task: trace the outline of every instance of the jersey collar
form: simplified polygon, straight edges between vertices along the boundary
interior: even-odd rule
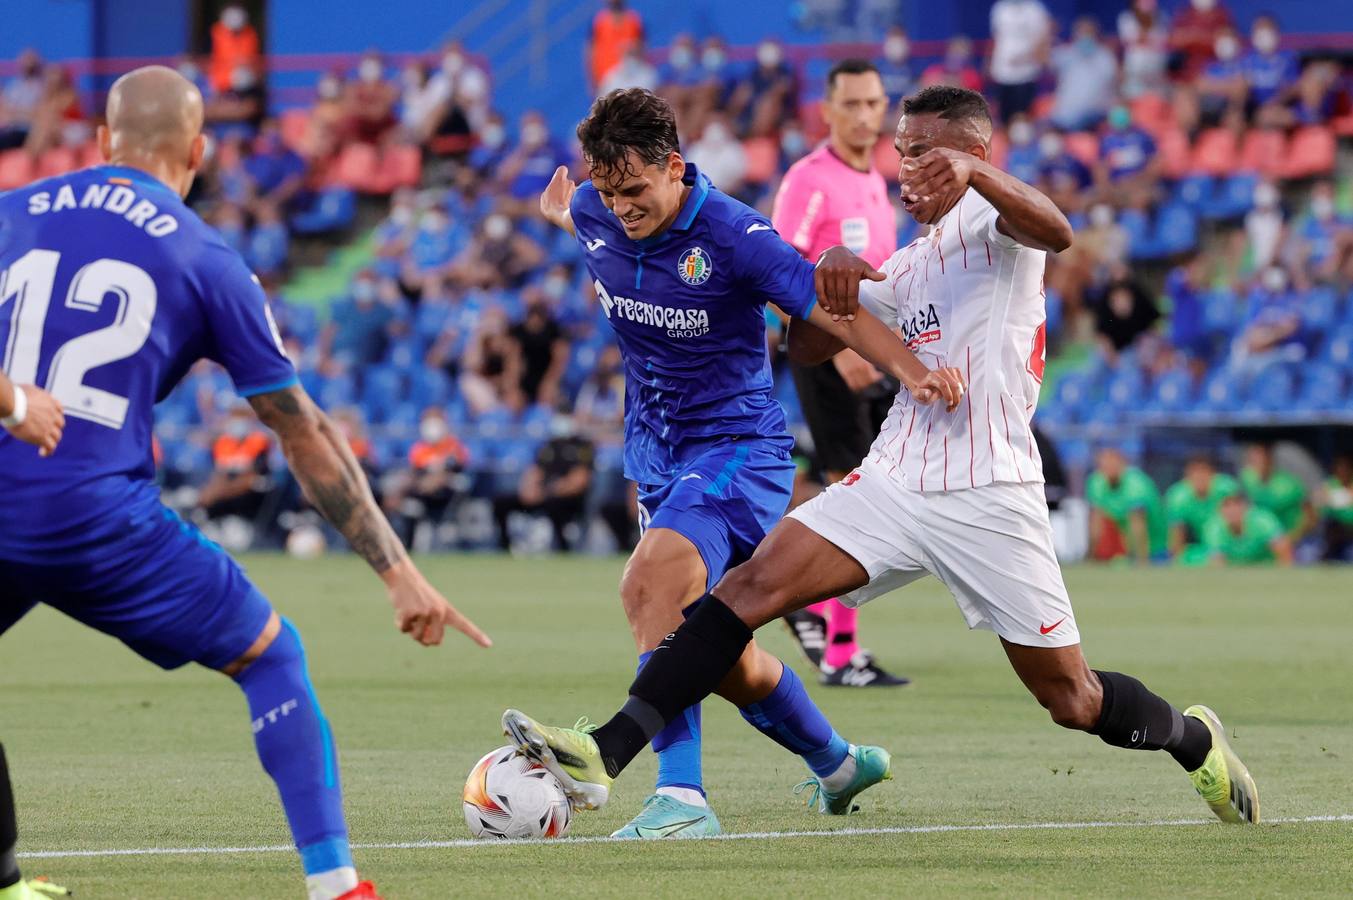
[[[692,226],[712,187],[711,181],[693,163],[687,162],[682,181],[692,188],[673,224],[662,233],[635,242],[640,248],[647,250],[659,244],[671,233],[688,231]]]
[[[124,179],[138,185],[167,192],[177,197],[178,193],[163,182],[140,169],[132,167],[112,165],[102,165],[95,168],[112,179]]]

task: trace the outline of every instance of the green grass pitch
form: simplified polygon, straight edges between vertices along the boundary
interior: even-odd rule
[[[1344,571],[1208,571],[1073,569],[1067,575],[1091,664],[1133,673],[1179,706],[1202,701],[1219,710],[1259,783],[1266,824],[1256,828],[1142,823],[1206,818],[1208,812],[1167,755],[1120,751],[1053,726],[1012,675],[992,634],[967,632],[947,593],[933,580],[875,602],[862,615],[863,638],[883,660],[917,680],[899,690],[811,689],[843,735],[891,748],[897,780],[867,793],[855,816],[831,819],[807,812],[789,790],[804,776],[800,762],[755,733],[721,700],[706,704],[706,783],[728,833],[1108,822],[1134,827],[1015,828],[645,844],[594,843],[357,850],[358,866],[390,898],[612,896],[772,897],[982,895],[1021,896],[1346,895],[1353,886],[1353,821],[1296,822],[1292,819],[1353,814],[1353,577]],[[479,755],[503,743],[497,720],[506,705],[564,724],[582,714],[604,719],[623,698],[636,659],[616,596],[619,560],[444,557],[424,561],[431,578],[493,635],[498,646],[485,652],[456,637],[439,649],[422,649],[394,631],[379,582],[350,557],[308,563],[258,556],[246,561],[251,574],[305,637],[316,687],[339,742],[352,837],[360,845],[467,838],[458,799],[465,774]],[[289,843],[280,807],[253,754],[243,698],[225,678],[200,669],[164,674],[109,639],[40,608],[0,640],[0,708],[20,809],[22,851],[205,847],[267,847]],[[27,874],[45,873],[75,888],[80,899],[303,897],[297,859],[288,852],[24,858]],[[603,836],[633,813],[651,788],[653,758],[646,753],[618,784],[608,810],[575,817],[573,836]],[[783,656],[792,650],[786,633],[774,626],[761,632],[766,646]]]

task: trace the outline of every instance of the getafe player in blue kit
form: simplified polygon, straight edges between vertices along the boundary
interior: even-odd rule
[[[619,591],[643,664],[660,641],[681,622],[681,610],[703,595],[730,567],[746,559],[787,508],[794,472],[783,411],[773,398],[764,322],[766,302],[828,330],[928,400],[940,397],[952,408],[964,388],[956,370],[928,371],[880,321],[868,316],[839,322],[816,306],[817,292],[856,295],[861,277],[883,277],[842,247],[816,268],[778,235],[763,215],[722,193],[680,154],[673,113],[666,101],[643,89],[626,89],[599,98],[577,131],[592,180],[577,189],[561,167],[540,203],[547,218],[576,235],[603,311],[616,332],[626,371],[625,472],[638,484],[642,540],[626,566]],[[804,758],[819,785],[819,811],[848,813],[857,794],[889,776],[889,756],[883,748],[851,746],[834,731],[792,671],[753,644],[720,691],[757,730]],[[719,825],[703,794],[699,707],[692,707],[659,734],[652,744],[659,757],[658,787],[637,817],[615,835],[632,838],[693,837],[719,834]],[[606,800],[573,791],[574,805],[594,806]],[[565,770],[552,766],[568,789],[572,782]],[[511,734],[516,724],[505,716],[504,727]]]
[[[204,157],[202,97],[194,86],[169,68],[148,66],[116,81],[97,140],[109,164],[38,182],[0,198],[0,344],[4,370],[16,384],[43,384],[65,409],[65,437],[49,459],[4,433],[0,440],[0,634],[40,602],[123,641],[140,655],[167,669],[195,661],[234,678],[247,697],[258,756],[276,785],[304,867],[310,900],[376,897],[369,883],[358,884],[349,849],[334,743],[309,681],[301,639],[226,554],[161,504],[153,478],[152,441],[153,407],[200,357],[221,363],[262,420],[277,433],[289,463],[308,498],[384,580],[399,628],[426,645],[439,643],[448,624],[488,647],[489,639],[445,600],[417,571],[371,497],[364,475],[340,433],[300,388],[257,281],[240,258],[182,202]]]

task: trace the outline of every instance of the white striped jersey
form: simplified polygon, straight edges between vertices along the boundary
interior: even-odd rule
[[[896,323],[909,346],[928,367],[953,366],[963,371],[969,388],[956,412],[947,413],[942,403],[919,405],[905,388],[899,394],[867,458],[895,476],[903,487],[920,491],[950,491],[1001,482],[1043,482],[1041,459],[1032,434],[1031,419],[1039,397],[1045,359],[1046,316],[1043,283],[1045,252],[1023,246],[997,229],[997,210],[972,188],[928,233],[895,253],[882,267],[886,282],[861,282],[861,303],[888,324]]]

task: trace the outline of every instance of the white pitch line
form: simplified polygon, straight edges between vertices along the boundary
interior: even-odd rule
[[[1059,822],[992,824],[905,826],[866,828],[851,828],[793,831],[771,831],[725,834],[701,840],[727,841],[817,837],[843,837],[973,832],[1201,826],[1215,824],[1215,820],[1188,819],[1183,820]],[[184,855],[207,855],[296,852],[289,844],[247,847],[170,847],[118,849],[31,851],[16,854],[21,859],[48,859],[88,857]],[[571,845],[627,842],[628,839],[599,836],[583,836],[551,841],[529,840],[481,840],[471,839],[354,844],[351,848],[356,851],[375,850],[435,849],[490,847],[509,845]],[[1353,813],[1267,819],[1261,824],[1353,823]]]

